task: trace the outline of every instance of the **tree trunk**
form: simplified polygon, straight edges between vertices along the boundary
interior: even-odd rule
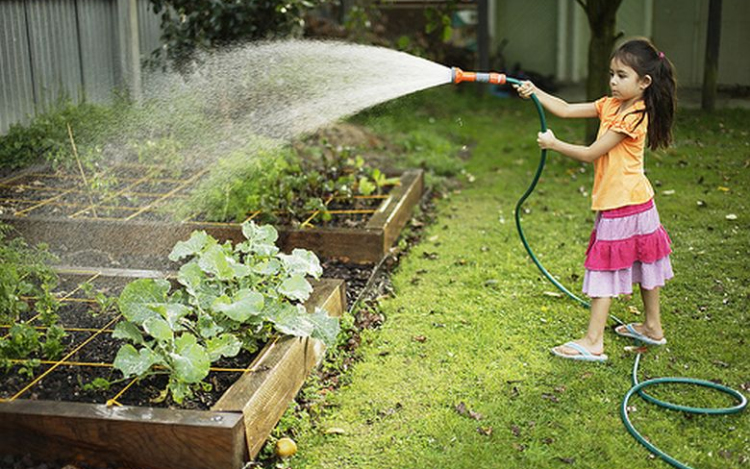
[[[704,78],[702,92],[702,109],[708,111],[714,111],[716,102],[718,69],[721,27],[722,0],[710,0],[709,7],[708,26],[704,70]]]
[[[490,65],[490,57],[489,12],[489,4],[488,0],[477,0],[478,21],[477,28],[477,34],[478,70],[485,71],[489,71]],[[487,87],[483,86],[476,87],[478,94],[483,95],[486,91]]]
[[[584,9],[588,18],[591,34],[588,52],[588,75],[586,87],[586,93],[587,101],[593,101],[607,94],[609,75],[609,60],[616,41],[620,36],[616,33],[616,14],[622,0],[577,0]],[[587,120],[585,140],[589,144],[595,140],[598,129],[598,120],[591,119]]]

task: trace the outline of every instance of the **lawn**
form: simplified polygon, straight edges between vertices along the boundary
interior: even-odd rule
[[[437,204],[436,221],[427,227],[421,242],[403,259],[392,278],[395,294],[380,301],[379,307],[386,320],[381,328],[364,332],[357,363],[342,377],[343,385],[334,392],[324,392],[313,379],[302,395],[314,404],[303,413],[290,408],[277,432],[292,436],[299,445],[299,453],[279,467],[314,468],[618,468],[669,467],[651,456],[624,429],[617,409],[629,386],[634,355],[623,348],[631,343],[608,330],[604,343],[611,360],[603,365],[564,361],[550,355],[549,348],[583,334],[589,312],[558,293],[534,266],[518,238],[513,218],[515,203],[530,181],[540,156],[534,138],[539,124],[532,104],[516,99],[480,98],[467,89],[460,92],[444,87],[383,105],[352,120],[393,141],[412,142],[403,164],[441,168],[453,164],[446,155],[461,155],[463,145],[471,152],[460,190],[451,190]],[[662,311],[668,345],[650,350],[642,360],[640,379],[663,376],[684,376],[717,381],[750,395],[750,353],[748,329],[750,220],[747,209],[750,184],[750,111],[728,111],[711,114],[679,110],[672,149],[647,154],[647,173],[655,188],[662,221],[673,239],[675,278],[662,291]],[[551,153],[542,180],[526,205],[522,220],[530,244],[545,267],[573,292],[580,292],[583,256],[594,215],[589,209],[592,168]],[[713,417],[691,416],[659,409],[637,397],[631,401],[631,417],[636,427],[657,446],[695,468],[749,467],[750,463],[750,418],[747,414]],[[731,400],[718,393],[668,385],[653,391],[654,396],[688,405],[731,406]],[[584,123],[550,118],[549,125],[563,139],[579,141]],[[626,321],[639,321],[641,306],[637,293],[632,300],[615,302],[611,313]]]

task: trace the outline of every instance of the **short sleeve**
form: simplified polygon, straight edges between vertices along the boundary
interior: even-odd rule
[[[645,110],[634,110],[615,120],[610,128],[613,131],[624,134],[634,139],[637,139],[643,136],[646,131],[648,125],[645,116]]]
[[[601,120],[603,110],[605,107],[606,103],[609,98],[605,96],[595,101],[594,103],[597,113],[598,116]]]

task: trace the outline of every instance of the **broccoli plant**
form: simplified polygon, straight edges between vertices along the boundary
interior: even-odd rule
[[[301,303],[310,297],[312,287],[307,278],[319,278],[323,272],[318,259],[311,251],[296,249],[290,254],[281,253],[275,244],[279,233],[271,226],[260,226],[248,221],[241,227],[246,240],[233,246],[228,242],[222,244],[203,231],[195,231],[187,241],[177,243],[169,256],[170,260],[185,262],[179,270],[175,288],[165,279],[140,279],[128,284],[120,295],[118,303],[124,319],[115,328],[112,336],[129,341],[118,350],[114,365],[126,377],[134,376],[140,378],[162,373],[168,374],[169,380],[165,393],[180,403],[196,390],[211,387],[205,382],[211,363],[225,357],[234,357],[243,349],[253,352],[273,334],[278,333],[317,338],[329,345],[334,344],[339,331],[338,319],[329,317],[326,311],[318,308],[310,315]]]

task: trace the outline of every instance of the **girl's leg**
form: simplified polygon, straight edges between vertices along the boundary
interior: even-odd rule
[[[660,311],[660,303],[659,301],[660,291],[659,287],[649,290],[641,287],[641,291],[644,307],[645,319],[643,323],[637,323],[632,326],[637,332],[655,340],[661,340],[664,336],[661,322]],[[617,331],[625,330],[625,326],[618,326]]]
[[[586,335],[581,339],[574,341],[594,354],[601,354],[604,348],[603,339],[605,329],[612,298],[606,297],[593,298],[591,302],[591,310],[590,319]],[[571,348],[563,346],[559,346],[555,349],[564,354],[571,355],[577,355],[579,352]]]

